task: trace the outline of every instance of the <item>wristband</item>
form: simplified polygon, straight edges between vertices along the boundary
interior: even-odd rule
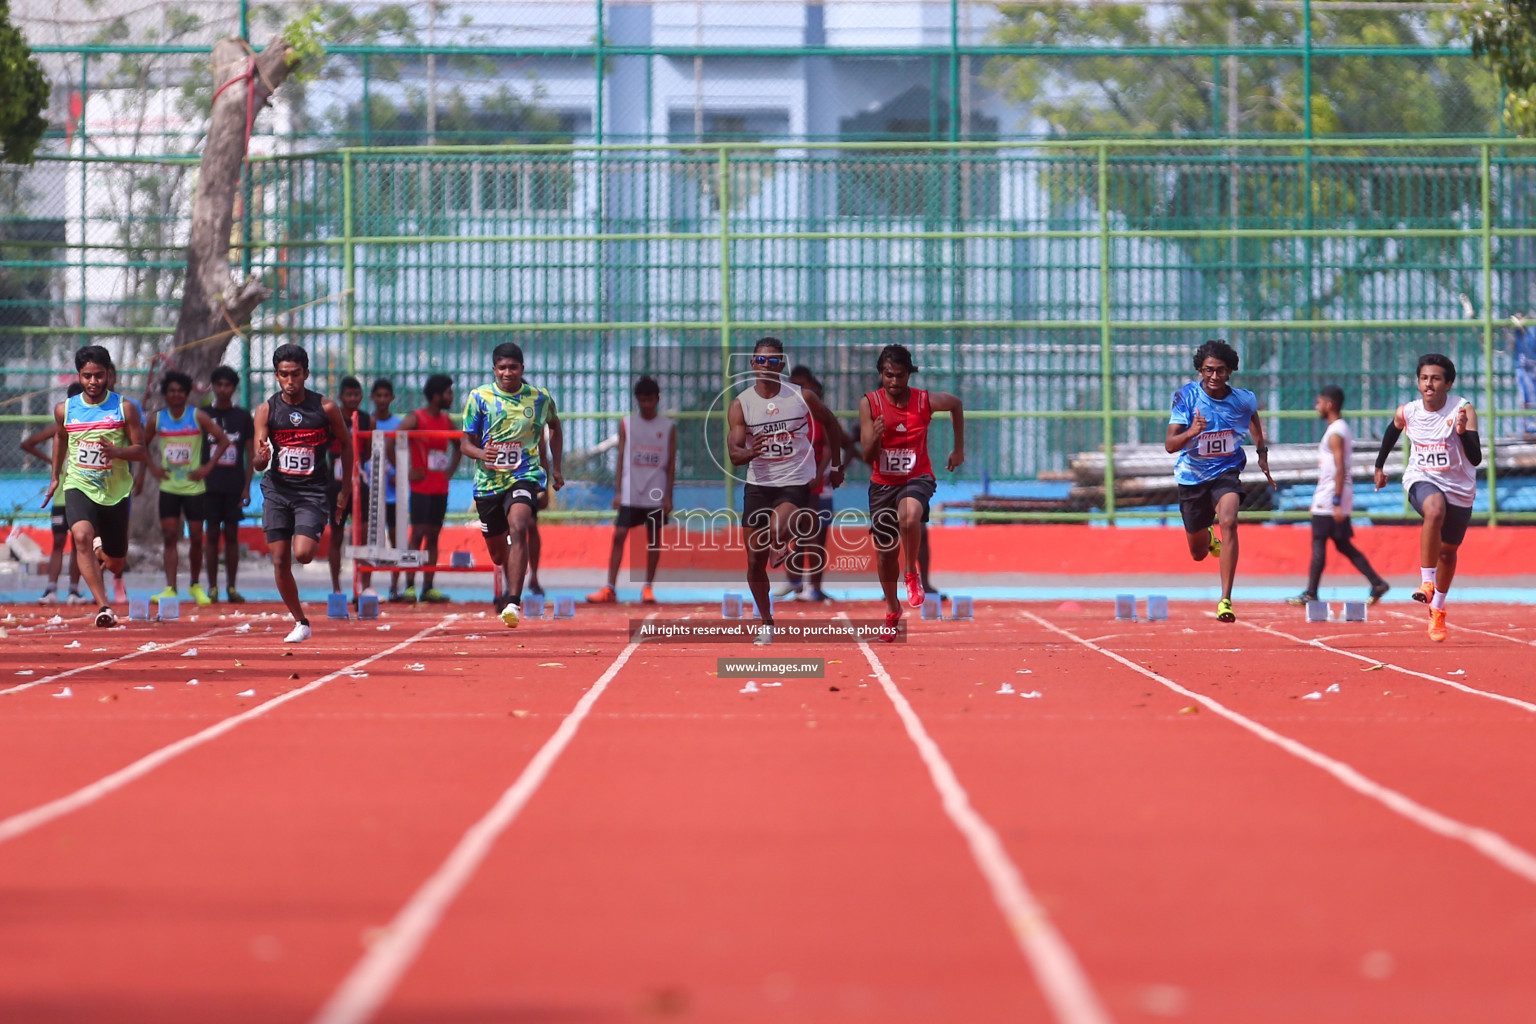
[[[1258,455],[1265,455],[1269,450],[1268,446],[1259,446],[1255,448],[1255,453]]]
[[[1338,507],[1342,505],[1342,495],[1333,495],[1332,502],[1333,506]]]

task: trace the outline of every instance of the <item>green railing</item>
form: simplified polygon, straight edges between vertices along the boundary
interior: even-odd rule
[[[484,377],[490,347],[506,339],[524,344],[531,378],[554,389],[571,421],[572,448],[592,448],[628,406],[631,381],[642,370],[660,377],[667,405],[685,411],[681,480],[718,480],[706,410],[759,334],[775,334],[822,378],[835,408],[855,409],[879,345],[898,340],[915,349],[925,385],[962,394],[972,421],[963,480],[1022,481],[1065,471],[1074,452],[1105,451],[1105,500],[1089,511],[1039,513],[1053,518],[1118,519],[1158,514],[1116,507],[1114,444],[1160,441],[1170,393],[1189,376],[1189,353],[1205,336],[1228,336],[1245,359],[1237,382],[1258,392],[1278,441],[1314,440],[1311,401],[1321,383],[1345,385],[1360,435],[1371,437],[1394,405],[1412,396],[1412,360],[1423,350],[1452,354],[1488,425],[1488,522],[1536,520],[1529,508],[1500,509],[1499,436],[1520,433],[1516,367],[1501,330],[1536,294],[1536,149],[1514,139],[1297,140],[1027,142],[525,146],[354,148],[253,160],[243,259],[278,289],[230,360],[260,368],[275,345],[295,339],[309,345],[323,388],[344,373],[393,377],[402,397],[439,370],[467,385]],[[59,350],[100,335],[147,354],[169,330],[174,306],[98,288],[30,307],[44,322],[0,327],[0,337]],[[86,281],[129,270],[146,249],[121,226],[117,238],[66,246],[0,237],[3,264]],[[58,382],[59,371],[10,366],[5,387]],[[173,273],[175,224],[157,257]]]

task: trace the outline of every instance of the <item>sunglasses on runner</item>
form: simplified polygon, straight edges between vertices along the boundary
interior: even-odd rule
[[[754,355],[751,359],[753,365],[762,366],[779,366],[783,364],[784,360],[782,356],[764,356]]]

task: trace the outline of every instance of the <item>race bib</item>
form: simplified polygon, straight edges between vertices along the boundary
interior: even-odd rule
[[[426,458],[426,467],[429,472],[445,472],[449,465],[449,453],[445,450],[436,449],[427,451]]]
[[[97,471],[104,471],[110,468],[111,460],[106,451],[106,446],[104,442],[92,441],[81,441],[77,444],[76,453],[76,465],[83,469]]]
[[[901,475],[910,473],[917,463],[917,453],[915,449],[909,448],[882,448],[881,453],[881,467],[882,472]]]
[[[1199,435],[1196,440],[1196,454],[1203,458],[1219,458],[1231,455],[1238,446],[1238,434],[1234,431],[1226,430],[1224,431],[1208,431]]]
[[[660,467],[662,463],[662,449],[635,446],[632,450],[631,459],[633,465],[647,467]]]
[[[488,442],[485,449],[493,456],[490,466],[491,470],[513,470],[520,466],[523,460],[523,445],[519,442]]]
[[[288,475],[311,475],[315,470],[315,449],[306,447],[283,447],[278,450],[276,463],[279,471]]]
[[[192,444],[183,442],[176,443],[165,443],[163,447],[165,465],[176,467],[184,467],[190,465],[192,460]]]
[[[792,454],[794,449],[794,438],[792,433],[779,433],[766,436],[768,440],[759,457],[772,460],[789,458]]]
[[[1441,471],[1449,468],[1450,464],[1449,450],[1444,443],[1432,443],[1424,445],[1415,445],[1413,451],[1413,464],[1416,468],[1427,471]]]
[[[231,443],[216,460],[217,466],[234,466],[238,465],[240,452],[238,443],[238,439],[235,435],[231,435],[230,438]]]

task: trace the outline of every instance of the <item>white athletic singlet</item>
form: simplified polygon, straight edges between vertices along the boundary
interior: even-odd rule
[[[1332,501],[1335,491],[1336,468],[1333,451],[1329,443],[1331,437],[1336,435],[1342,437],[1345,472],[1345,486],[1340,507],[1348,514],[1352,509],[1353,488],[1350,484],[1350,469],[1353,450],[1353,434],[1344,419],[1340,418],[1329,425],[1320,441],[1318,449],[1319,462],[1318,467],[1319,476],[1310,508],[1311,514],[1331,516],[1334,508]]]
[[[766,435],[770,440],[762,453],[747,465],[747,482],[755,485],[775,487],[809,485],[815,478],[815,461],[809,427],[810,411],[798,388],[786,381],[780,381],[777,395],[764,399],[753,386],[740,393],[736,399],[740,404],[748,430],[748,447],[757,436]]]
[[[624,418],[625,454],[620,499],[621,505],[645,508],[660,508],[666,495],[668,453],[674,425],[672,420],[660,413],[648,421],[637,413]]]
[[[1403,487],[1410,490],[1416,482],[1430,482],[1443,493],[1450,504],[1465,507],[1473,506],[1476,488],[1476,468],[1468,461],[1459,436],[1455,431],[1456,412],[1467,401],[1452,393],[1439,411],[1431,412],[1424,408],[1422,398],[1402,406],[1406,433],[1409,440],[1408,464],[1403,476]]]

